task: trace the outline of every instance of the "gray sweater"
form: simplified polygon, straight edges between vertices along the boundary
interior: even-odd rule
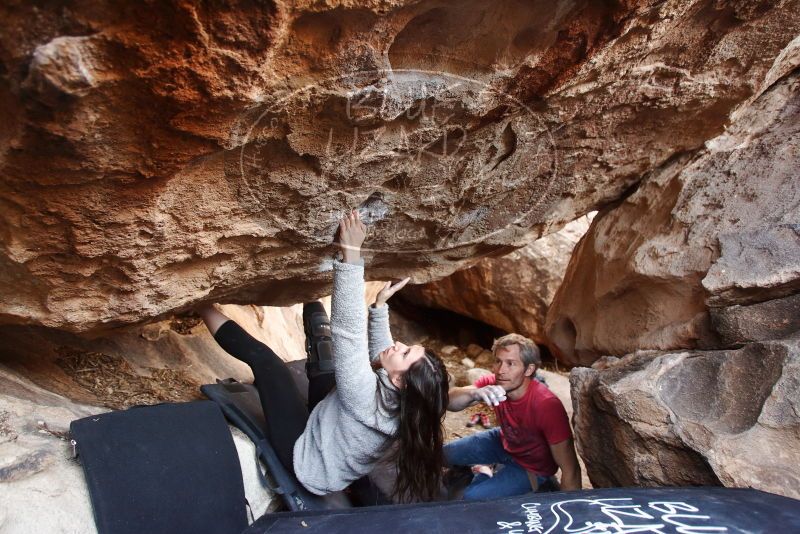
[[[373,371],[370,364],[382,350],[393,344],[390,332],[388,306],[369,308],[369,322],[364,299],[365,290],[363,261],[359,266],[336,261],[334,265],[331,322],[334,368],[337,386],[311,413],[304,431],[294,444],[294,470],[297,477],[308,490],[320,495],[344,489],[351,483],[369,473],[385,451],[387,444],[396,434],[399,422],[394,414],[397,407],[397,391],[384,370]]]

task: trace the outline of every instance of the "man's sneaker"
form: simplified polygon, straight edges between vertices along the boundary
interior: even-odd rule
[[[468,427],[473,427],[477,425],[481,420],[481,418],[482,414],[477,413],[472,415],[466,425]]]
[[[484,428],[488,428],[487,429],[492,427],[492,425],[489,418],[487,414],[479,413],[480,423]]]

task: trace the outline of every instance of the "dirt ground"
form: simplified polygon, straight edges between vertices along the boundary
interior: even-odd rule
[[[122,358],[98,352],[87,352],[61,346],[55,363],[78,385],[96,397],[98,404],[114,409],[124,409],[137,405],[146,405],[164,402],[180,402],[201,399],[200,385],[190,379],[178,369],[147,368],[144,375],[137,372],[127,361]]]

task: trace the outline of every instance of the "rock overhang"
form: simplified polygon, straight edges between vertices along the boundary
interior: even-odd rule
[[[652,5],[464,1],[374,4],[328,8],[286,4],[224,2],[212,8],[166,3],[152,9],[88,9],[59,13],[22,6],[6,7],[3,62],[8,83],[2,115],[10,118],[0,137],[2,265],[3,320],[89,332],[157,318],[205,300],[286,304],[326,293],[336,215],[359,206],[370,220],[369,277],[412,275],[420,282],[448,274],[484,254],[517,247],[619,197],[647,171],[720,132],[734,108],[753,94],[798,25],[791,6],[712,7],[707,1]]]

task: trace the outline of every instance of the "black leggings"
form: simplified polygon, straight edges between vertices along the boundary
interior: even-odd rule
[[[254,384],[258,390],[267,426],[267,437],[281,462],[293,474],[293,452],[294,444],[304,431],[310,411],[329,393],[335,384],[335,377],[332,372],[309,378],[309,406],[306,405],[290,371],[283,361],[266,345],[252,337],[234,321],[229,320],[218,329],[214,337],[220,346],[231,355],[249,365],[254,375]]]
[[[223,349],[233,356],[249,365],[255,378],[254,384],[258,390],[267,426],[267,437],[283,465],[290,473],[294,473],[293,462],[293,449],[296,441],[304,431],[310,413],[314,408],[335,386],[335,376],[333,372],[312,374],[309,378],[308,407],[305,403],[290,371],[283,361],[267,346],[251,336],[234,321],[228,320],[217,331],[214,338]],[[361,506],[392,503],[366,476],[354,482],[351,488],[353,496]]]

